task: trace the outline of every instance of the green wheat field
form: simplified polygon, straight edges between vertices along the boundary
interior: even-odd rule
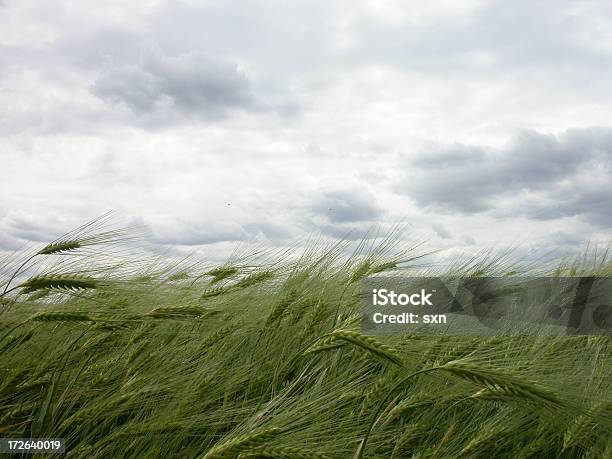
[[[106,219],[98,219],[45,246],[27,248],[4,259],[0,316],[0,437],[10,438],[65,438],[67,457],[100,458],[437,458],[612,458],[612,340],[604,336],[527,337],[428,337],[405,335],[382,340],[361,333],[360,280],[368,276],[396,274],[424,275],[453,272],[466,276],[500,276],[533,271],[535,266],[522,267],[505,256],[487,253],[443,270],[423,261],[427,251],[421,244],[400,248],[393,235],[374,246],[365,241],[353,247],[352,255],[345,256],[349,242],[330,244],[312,242],[306,251],[254,251],[231,257],[220,267],[189,259],[169,264],[132,253],[133,232],[109,229]],[[601,254],[558,265],[550,275],[612,275],[612,264]]]

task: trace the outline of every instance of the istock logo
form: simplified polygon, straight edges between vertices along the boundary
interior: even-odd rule
[[[612,331],[612,278],[588,276],[578,277],[412,277],[390,276],[367,278],[363,280],[360,296],[362,300],[362,325],[364,332],[385,335],[412,333],[422,335],[501,336],[535,335],[548,336],[577,335],[595,335],[610,336]]]
[[[403,293],[397,294],[393,290],[381,289],[372,289],[373,301],[373,305],[381,305],[379,306],[391,305],[395,306],[399,305],[403,306],[408,305],[418,305],[425,306],[425,305],[434,306],[429,299],[436,290],[432,290],[431,293],[426,293],[426,289],[421,289],[420,293],[408,294]]]

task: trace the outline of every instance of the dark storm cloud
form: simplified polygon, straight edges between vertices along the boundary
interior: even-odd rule
[[[603,226],[612,226],[612,211],[608,205],[612,199],[612,129],[608,128],[571,129],[560,135],[545,135],[532,131],[522,132],[505,148],[495,150],[463,145],[455,145],[439,151],[430,152],[405,160],[403,178],[397,185],[397,190],[408,194],[419,206],[466,214],[490,211],[495,211],[497,215],[509,214],[522,215],[535,219],[551,219],[569,216],[582,215],[592,223]],[[505,208],[505,202],[524,195],[524,201]]]
[[[373,195],[365,190],[351,189],[344,189],[325,192],[310,206],[310,211],[317,215],[325,217],[331,223],[346,223],[367,221],[371,221],[375,220],[382,215],[382,211]]]
[[[252,111],[262,108],[258,103],[252,91],[247,76],[238,69],[237,65],[229,61],[209,58],[197,52],[184,53],[175,57],[166,55],[157,50],[146,54],[138,65],[113,67],[98,79],[92,87],[92,93],[110,104],[123,104],[137,115],[145,115],[155,111],[173,109],[184,115],[194,115],[205,119],[223,117],[228,110],[239,109]]]

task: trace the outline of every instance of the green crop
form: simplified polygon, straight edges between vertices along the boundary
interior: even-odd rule
[[[302,256],[284,258],[286,254],[250,257],[217,267],[194,263],[189,266],[163,266],[129,258],[120,249],[128,234],[91,223],[59,240],[15,257],[2,270],[10,274],[0,284],[0,436],[65,438],[67,457],[100,458],[126,457],[237,458],[305,458],[612,457],[612,342],[610,337],[434,337],[400,336],[376,339],[360,331],[359,280],[388,271],[431,275],[435,267],[424,267],[419,246],[396,251],[387,239],[378,248],[361,244],[353,255],[344,257],[349,243],[309,249]],[[484,255],[446,270],[453,275],[513,275],[522,269],[505,256]],[[561,264],[556,273],[611,275],[610,262],[598,259],[595,264]]]

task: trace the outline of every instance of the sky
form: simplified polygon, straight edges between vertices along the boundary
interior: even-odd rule
[[[62,1],[0,0],[0,156],[2,163],[0,206],[0,251],[12,251],[26,242],[46,242],[112,209],[126,221],[144,225],[152,246],[221,257],[238,244],[264,244],[272,247],[297,246],[308,236],[360,238],[375,226],[382,235],[395,224],[404,224],[406,239],[418,237],[454,256],[494,246],[517,245],[527,253],[570,253],[584,249],[585,243],[609,243],[612,223],[612,4],[608,1],[406,1],[400,0],[302,1],[258,0],[240,1]]]

